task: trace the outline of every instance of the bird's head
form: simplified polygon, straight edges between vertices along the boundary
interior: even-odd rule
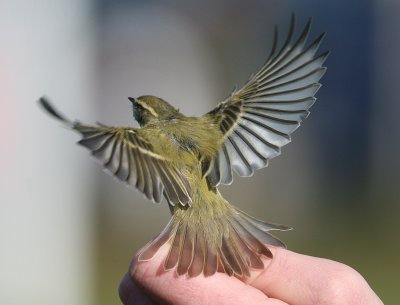
[[[170,105],[169,103],[160,98],[153,96],[148,95],[135,98],[129,97],[128,99],[132,102],[133,106],[133,114],[135,119],[141,127],[143,127],[150,123],[155,123],[161,121],[171,120],[175,118],[179,115],[179,110]]]

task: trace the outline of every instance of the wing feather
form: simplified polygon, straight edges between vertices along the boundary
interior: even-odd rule
[[[275,27],[273,46],[268,59],[258,72],[251,77],[243,88],[233,92],[229,97],[206,115],[211,117],[219,127],[224,136],[220,149],[214,158],[206,164],[209,168],[203,171],[211,185],[228,184],[232,183],[232,171],[241,176],[251,176],[256,169],[262,168],[268,165],[268,160],[280,154],[282,147],[290,142],[292,133],[299,127],[302,120],[308,117],[310,108],[317,99],[314,97],[321,85],[319,81],[327,69],[322,66],[330,52],[325,52],[318,56],[316,54],[325,34],[320,35],[306,47],[311,27],[311,18],[297,39],[293,40],[295,29],[295,18],[293,14],[287,37],[281,48],[277,52],[278,31]]]
[[[156,202],[161,202],[163,191],[165,191],[171,204],[179,204],[183,205],[190,204],[191,200],[191,191],[189,183],[186,179],[172,163],[171,161],[153,151],[152,145],[141,135],[140,129],[126,128],[118,128],[103,126],[95,127],[82,125],[76,122],[72,127],[82,134],[83,138],[78,143],[83,146],[87,147],[91,151],[93,156],[100,160],[105,168],[113,174],[119,179],[133,186],[143,193],[147,198]]]

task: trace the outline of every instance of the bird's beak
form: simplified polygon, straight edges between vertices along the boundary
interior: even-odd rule
[[[136,106],[137,103],[135,99],[131,97],[128,97],[128,100],[134,105],[132,106]]]

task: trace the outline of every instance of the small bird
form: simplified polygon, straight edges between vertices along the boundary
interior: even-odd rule
[[[112,127],[100,124],[92,126],[69,120],[52,106],[44,96],[39,101],[47,112],[81,134],[82,138],[78,143],[89,149],[94,157],[100,160],[108,171],[122,181],[133,186],[151,200],[158,203],[165,197],[173,215],[164,230],[144,247],[138,256],[139,261],[150,261],[164,244],[170,248],[164,262],[164,270],[175,269],[178,275],[198,276],[202,273],[206,276],[211,276],[218,270],[232,276],[249,276],[252,269],[260,269],[264,267],[261,257],[272,258],[272,254],[268,246],[286,247],[281,241],[269,232],[275,230],[284,231],[292,229],[288,226],[261,221],[245,213],[228,203],[221,195],[218,189],[219,184],[232,184],[233,172],[242,177],[252,176],[255,170],[266,167],[270,159],[279,155],[282,147],[290,142],[292,133],[300,126],[300,122],[309,115],[308,109],[316,102],[315,94],[321,86],[318,82],[327,69],[322,66],[330,52],[315,55],[325,34],[321,35],[306,47],[311,25],[311,18],[297,39],[293,39],[295,28],[295,18],[292,14],[288,36],[282,46],[278,48],[278,32],[275,26],[272,50],[267,60],[257,73],[251,76],[242,88],[234,91],[214,109],[200,117],[188,117],[161,98],[149,95],[129,99],[133,107],[133,115],[141,128],[123,127]]]

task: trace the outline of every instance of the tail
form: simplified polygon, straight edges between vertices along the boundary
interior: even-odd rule
[[[146,245],[139,255],[139,261],[151,260],[163,244],[169,243],[170,249],[164,263],[165,270],[176,268],[178,275],[188,274],[192,278],[202,273],[206,276],[210,276],[219,270],[229,275],[250,276],[250,269],[261,269],[265,268],[260,256],[272,258],[272,254],[267,245],[286,247],[280,240],[270,234],[269,231],[276,230],[284,231],[292,229],[286,226],[264,222],[256,219],[228,204],[226,211],[218,214],[214,211],[205,217],[198,213],[190,213],[193,207],[185,210],[177,210],[164,230],[153,240]]]

